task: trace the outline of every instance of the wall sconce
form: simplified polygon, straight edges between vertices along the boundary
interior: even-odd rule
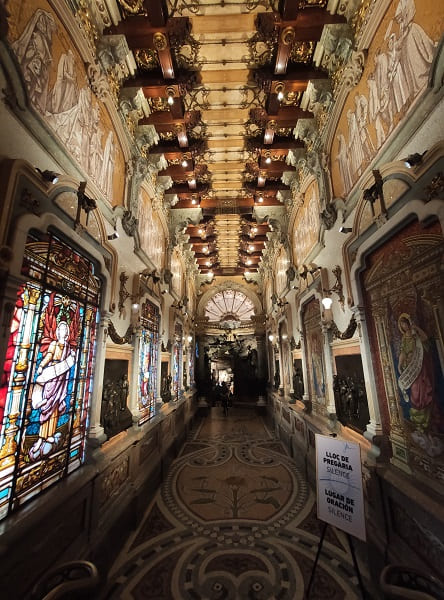
[[[269,340],[272,344],[274,340],[274,336],[273,334],[269,334],[268,337]]]
[[[281,308],[289,304],[287,300],[284,300],[280,298],[279,297],[276,301],[276,305]]]
[[[128,282],[128,277],[123,270],[120,275],[119,301],[118,304],[119,313],[121,314],[123,311],[125,301],[129,298],[133,299],[131,293],[127,291],[126,284],[127,280]],[[137,304],[136,310],[138,307],[138,302],[134,302]]]
[[[405,160],[404,158],[404,163],[407,168],[411,168],[421,163],[424,155],[427,151],[424,151],[422,154],[418,153],[414,153],[409,155]]]
[[[344,308],[344,302],[343,287],[341,279],[342,269],[338,264],[332,271],[336,278],[336,280],[332,288],[323,290],[323,297],[321,301],[325,309],[330,309],[332,305],[332,300],[328,295],[332,293],[337,293],[340,304],[343,310]]]
[[[84,210],[86,214],[86,225],[88,225],[89,213],[93,210],[97,208],[96,200],[90,198],[84,193],[86,188],[87,182],[80,182],[77,193],[78,202],[77,205],[77,212],[74,227],[75,229],[80,223],[81,211]]]
[[[339,226],[339,232],[346,234],[350,233],[354,230],[350,227]]]
[[[191,343],[193,339],[193,336],[189,335],[188,334],[187,339],[188,343]]]
[[[264,199],[262,195],[260,195],[257,199],[258,203],[263,203],[264,201]]]
[[[139,276],[145,278],[147,281],[151,278],[154,284],[160,283],[161,277],[158,275],[156,270],[151,271],[153,272],[148,272],[147,270],[140,273]]]
[[[305,280],[307,279],[308,274],[315,275],[313,274],[320,270],[320,267],[319,267],[313,263],[311,263],[308,266],[304,264],[299,268],[299,276]]]
[[[44,180],[52,184],[56,184],[58,182],[59,178],[59,174],[49,170],[45,170],[43,171],[36,167],[36,169]]]
[[[119,238],[119,235],[115,228],[113,232],[113,233],[107,236],[108,241],[111,241]]]
[[[379,170],[374,170],[372,171],[375,181],[374,185],[364,191],[363,196],[364,200],[370,203],[373,218],[376,216],[375,211],[374,204],[378,199],[380,203],[380,211],[382,216],[387,217],[387,211],[385,205],[385,201],[383,193],[383,180],[381,174]]]

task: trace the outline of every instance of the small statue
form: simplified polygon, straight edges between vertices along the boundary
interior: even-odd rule
[[[293,377],[293,387],[294,395],[295,399],[300,400],[302,400],[304,392],[304,386],[302,374],[301,370],[298,366],[295,370]]]
[[[129,389],[129,383],[128,378],[126,372],[122,377],[120,381],[120,411],[124,411],[126,409],[127,405],[127,400]]]

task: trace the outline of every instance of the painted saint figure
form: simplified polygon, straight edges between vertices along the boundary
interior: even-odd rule
[[[51,14],[38,8],[28,22],[20,37],[11,44],[22,69],[24,79],[26,83],[30,100],[35,108],[44,114],[47,108],[49,71],[52,61],[52,35],[56,30],[56,24]]]
[[[433,370],[431,360],[426,346],[427,336],[425,332],[412,322],[411,316],[403,312],[398,318],[398,326],[402,336],[398,364],[399,375],[398,382],[404,401],[410,405],[410,419],[416,425],[418,429],[424,431],[428,426],[431,414],[431,407],[433,400]]]
[[[69,110],[77,104],[78,97],[78,93],[75,72],[75,62],[74,55],[71,49],[68,49],[68,52],[62,54],[59,60],[57,72],[57,78],[52,91],[52,113],[61,113]]]
[[[32,409],[40,411],[39,419],[40,423],[38,438],[29,451],[29,458],[34,461],[46,456],[60,445],[62,436],[60,432],[56,432],[59,416],[66,411],[66,398],[70,371],[75,362],[75,353],[68,340],[70,332],[67,321],[60,321],[56,328],[55,337],[49,345],[37,369],[37,375],[31,397]]]
[[[415,95],[426,85],[431,62],[432,62],[436,45],[425,32],[420,25],[414,22],[416,8],[414,0],[400,0],[395,13],[395,21],[398,23],[400,32],[399,45],[400,61],[404,72],[409,94]]]

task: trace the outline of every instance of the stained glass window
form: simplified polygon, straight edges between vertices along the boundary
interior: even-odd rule
[[[81,465],[84,460],[86,436],[91,395],[100,284],[91,262],[52,234],[35,234],[28,235],[22,273],[28,280],[18,290],[9,337],[5,364],[0,386],[0,519],[10,512]]]
[[[182,367],[183,341],[182,339],[183,335],[183,331],[181,323],[176,323],[175,328],[173,352],[173,397],[176,402],[180,398],[182,375]]]
[[[142,312],[141,319],[142,331],[140,343],[139,360],[138,404],[140,415],[139,424],[142,424],[154,416],[155,412],[155,408],[157,385],[157,375],[160,315],[158,307],[148,300],[142,306]]]
[[[250,320],[254,313],[254,306],[251,300],[243,293],[232,289],[228,289],[217,293],[209,299],[205,308],[205,317],[208,317],[210,322],[218,322],[219,326],[225,329],[234,329],[246,321]]]

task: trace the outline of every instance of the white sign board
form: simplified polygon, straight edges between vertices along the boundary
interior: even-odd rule
[[[319,519],[328,523],[349,534],[362,540],[366,540],[365,527],[365,519],[362,482],[360,451],[360,445],[322,435],[316,434],[316,461],[317,483],[317,515]]]

